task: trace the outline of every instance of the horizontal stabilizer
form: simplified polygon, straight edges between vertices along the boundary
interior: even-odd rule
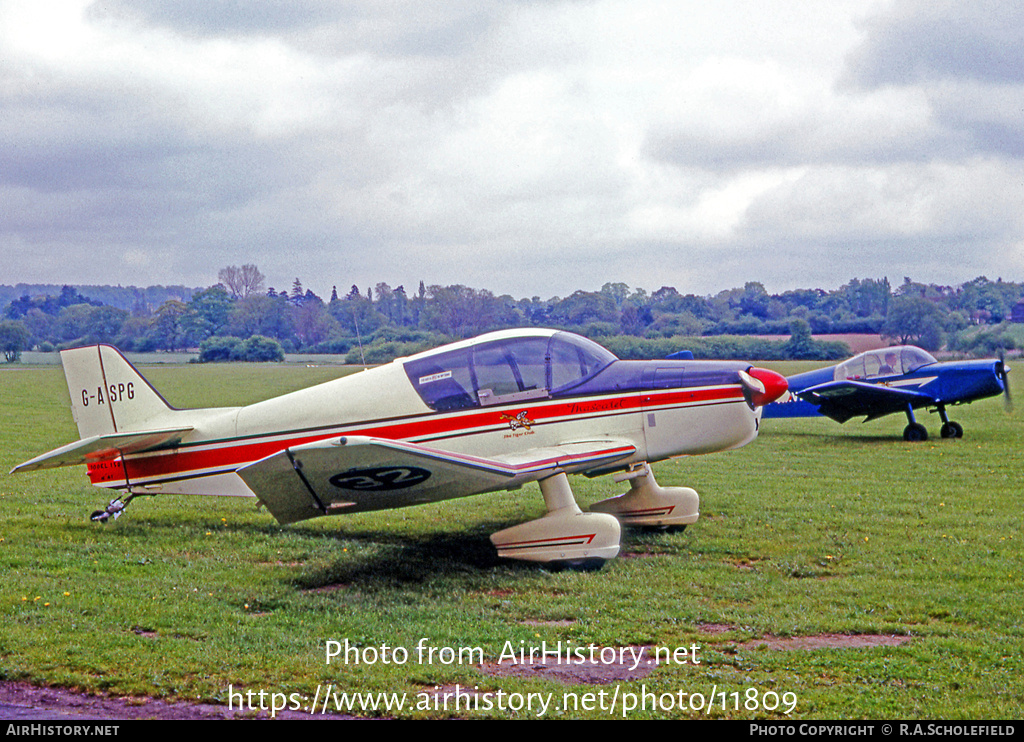
[[[10,473],[102,462],[114,460],[124,454],[137,453],[176,446],[186,434],[192,431],[192,427],[111,434],[91,436],[36,457],[13,468]]]
[[[581,442],[532,450],[502,457],[484,458],[437,450],[407,442],[359,436],[351,436],[292,447],[238,470],[238,474],[280,523],[285,524],[323,515],[392,508],[512,488],[562,472],[570,473],[622,461],[633,455],[637,449],[631,444],[612,441]]]

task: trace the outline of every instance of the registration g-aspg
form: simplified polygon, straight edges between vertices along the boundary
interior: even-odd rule
[[[89,394],[89,390],[85,389],[82,390],[82,404],[86,407],[93,403],[102,404],[117,402],[134,399],[134,382],[110,384],[106,392],[106,399],[104,398],[104,387],[97,387],[96,394]]]

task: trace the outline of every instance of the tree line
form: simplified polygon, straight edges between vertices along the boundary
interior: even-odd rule
[[[776,357],[839,358],[847,349],[813,340],[813,335],[832,333],[872,333],[935,350],[944,346],[969,351],[967,338],[978,338],[977,327],[999,328],[1024,295],[1023,285],[980,277],[955,287],[916,283],[907,278],[894,289],[887,279],[853,279],[837,290],[799,289],[771,295],[758,281],[707,296],[683,293],[667,285],[652,293],[620,283],[607,282],[599,291],[576,291],[565,297],[519,299],[461,285],[420,285],[412,292],[380,282],[364,290],[354,285],[340,294],[335,286],[328,298],[318,296],[296,279],[289,291],[265,288],[265,278],[254,264],[222,268],[215,285],[181,292],[180,298],[167,298],[155,306],[139,300],[129,310],[83,295],[80,288],[66,286],[55,294],[24,295],[7,303],[0,326],[0,342],[9,361],[24,349],[52,350],[102,341],[135,352],[199,349],[208,360],[278,356],[278,351],[345,354],[350,362],[374,363],[491,330],[524,326],[544,326],[571,330],[602,342],[622,357],[654,357],[683,338],[703,357]],[[989,341],[1013,348],[1010,337],[991,333]],[[765,345],[764,335],[790,336],[775,346]]]

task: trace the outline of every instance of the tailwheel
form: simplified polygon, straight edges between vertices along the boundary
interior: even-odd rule
[[[959,423],[953,422],[947,422],[942,425],[940,433],[942,438],[947,439],[955,439],[963,437],[963,428]]]
[[[906,426],[903,436],[905,441],[912,442],[922,442],[928,439],[927,429],[922,424],[914,422]]]
[[[108,523],[111,519],[116,520],[123,513],[127,506],[135,496],[134,492],[130,494],[122,500],[120,497],[110,501],[104,510],[98,510],[93,512],[89,517],[92,522]]]

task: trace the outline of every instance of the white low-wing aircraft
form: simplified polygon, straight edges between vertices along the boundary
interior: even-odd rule
[[[756,438],[762,407],[786,392],[786,380],[776,373],[738,362],[678,361],[622,361],[596,343],[565,331],[529,329],[498,332],[448,345],[303,390],[243,407],[175,410],[113,346],[99,345],[62,351],[61,356],[81,440],[16,466],[11,473],[85,463],[92,484],[123,492],[92,520],[115,519],[135,496],[167,493],[256,497],[283,525],[315,517],[399,507],[519,487],[537,480],[549,512],[542,517],[492,534],[500,557],[592,567],[618,555],[621,523],[640,526],[683,526],[699,519],[698,496],[691,488],[659,487],[647,462],[740,447]],[[628,493],[601,501],[585,514],[577,506],[566,474],[598,475],[615,472],[615,481],[631,481]]]

